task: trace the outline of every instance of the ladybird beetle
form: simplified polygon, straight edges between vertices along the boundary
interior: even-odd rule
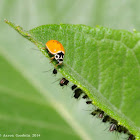
[[[46,44],[45,50],[46,48],[48,50],[50,54],[54,55],[51,59],[51,60],[56,59],[56,61],[59,63],[55,66],[61,65],[63,62],[63,60],[65,52],[63,45],[58,41],[56,40],[49,40]]]

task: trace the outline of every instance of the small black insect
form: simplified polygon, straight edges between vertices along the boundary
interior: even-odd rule
[[[79,88],[74,91],[75,95],[74,93],[74,98],[78,99],[83,92],[80,88]]]
[[[94,116],[97,115],[98,115],[99,118],[103,118],[104,114],[104,111],[100,110],[101,109],[97,109],[95,110],[90,114]]]
[[[85,95],[81,98],[85,99],[88,98],[88,97],[89,96]]]
[[[104,111],[101,111],[98,116],[99,118],[103,118],[104,114]]]
[[[117,126],[117,130],[119,133],[123,132],[123,127],[120,125]]]
[[[92,101],[86,101],[86,104],[92,104]]]
[[[127,133],[128,131],[126,128],[120,125],[117,125],[117,131],[120,133]]]
[[[105,115],[102,121],[102,122],[106,122],[110,120],[110,118],[107,114],[106,117]]]
[[[74,85],[70,88],[73,90],[78,87],[76,86],[78,85]]]
[[[68,85],[69,81],[65,78],[63,78],[61,79],[59,85],[60,83],[60,86]]]
[[[127,133],[128,132],[128,128],[127,130],[124,126],[123,129],[123,133]]]
[[[55,76],[57,73],[57,69],[54,68],[53,73]]]
[[[91,115],[95,116],[96,115],[98,114],[94,111],[90,113],[92,114]]]
[[[99,109],[95,110],[90,114],[94,116],[97,115],[98,111],[97,110]]]
[[[128,139],[129,140],[135,140],[134,134],[133,136],[131,133]]]
[[[117,125],[115,124],[111,124],[109,130],[111,132],[115,131],[116,129],[117,131]]]
[[[117,125],[119,123],[117,121],[111,118],[110,119],[110,123],[113,123]]]
[[[91,115],[95,116],[96,114],[97,116],[97,113],[95,109],[92,113],[91,111]]]

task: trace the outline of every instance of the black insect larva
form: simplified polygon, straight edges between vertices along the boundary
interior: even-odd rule
[[[91,115],[95,116],[96,115],[98,114],[94,111],[90,113],[92,114]]]
[[[92,104],[92,101],[86,101],[86,104]]]
[[[88,97],[89,96],[85,95],[81,98],[85,99],[88,98]]]
[[[116,130],[117,128],[116,124],[111,124],[109,130],[111,132]]]
[[[78,87],[76,86],[78,85],[74,85],[70,88],[73,90]]]
[[[102,122],[106,122],[110,120],[110,118],[107,114],[106,117],[105,115],[102,121]]]
[[[77,89],[73,92],[75,93],[74,96],[77,100],[83,92],[80,88]]]
[[[69,81],[67,79],[64,83],[64,85],[68,85]]]
[[[57,73],[57,69],[54,68],[53,73],[55,76]]]
[[[98,114],[99,109],[94,110],[91,114],[92,115],[94,116]]]
[[[117,121],[111,118],[110,119],[110,123],[113,123],[117,125],[119,123]]]
[[[59,85],[60,83],[60,87],[61,86],[67,85],[69,82],[66,78],[62,78],[60,81]]]
[[[129,140],[135,140],[134,134],[133,136],[131,133],[128,139]]]
[[[120,133],[124,132],[122,133],[127,133],[128,131],[126,128],[120,125],[117,125],[117,131]]]
[[[124,126],[123,129],[123,133],[127,133],[128,131]]]
[[[99,118],[103,118],[104,114],[104,111],[101,111],[98,116]]]
[[[103,118],[104,114],[104,111],[100,110],[101,109],[97,109],[95,110],[90,114],[94,116],[97,115],[98,115],[99,118]]]
[[[122,131],[123,133],[123,127],[120,125],[117,126],[117,131],[121,133]]]

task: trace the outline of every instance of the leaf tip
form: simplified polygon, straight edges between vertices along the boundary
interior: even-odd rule
[[[10,22],[6,19],[4,19],[4,22],[6,23]]]

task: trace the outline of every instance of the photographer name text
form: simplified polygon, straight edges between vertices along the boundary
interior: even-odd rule
[[[19,137],[23,138],[24,136],[24,138],[33,137],[40,137],[40,134],[0,134],[0,137],[7,138],[14,137],[21,138]]]

